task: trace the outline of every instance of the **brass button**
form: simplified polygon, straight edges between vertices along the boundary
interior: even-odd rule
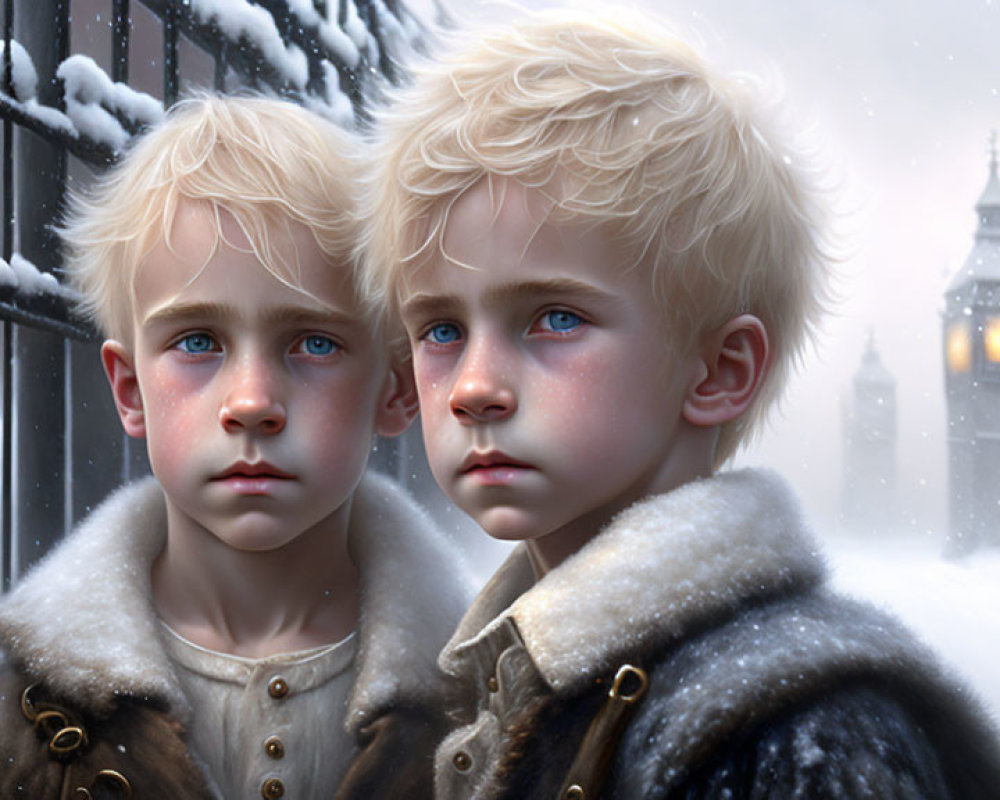
[[[285,748],[283,743],[278,736],[270,736],[264,743],[264,749],[266,754],[271,758],[277,760],[283,758],[285,754]]]
[[[472,760],[469,754],[464,751],[457,752],[453,758],[453,763],[456,769],[462,772],[468,771],[472,765]]]
[[[277,699],[282,699],[289,693],[289,687],[286,681],[281,677],[274,677],[269,681],[268,688],[268,692],[271,697]]]
[[[261,788],[261,796],[266,800],[276,800],[283,797],[285,792],[285,788],[283,782],[277,778],[269,778],[262,783]]]
[[[490,676],[487,682],[487,687],[490,693],[496,693],[499,687],[497,678],[494,676]]]
[[[583,788],[576,784],[573,784],[567,788],[563,796],[564,800],[584,800],[585,795]]]

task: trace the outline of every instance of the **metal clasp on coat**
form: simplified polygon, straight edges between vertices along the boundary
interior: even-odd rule
[[[90,787],[79,786],[74,791],[73,800],[94,800],[95,796],[93,792],[101,785],[116,790],[123,800],[131,800],[133,796],[132,786],[126,777],[116,770],[104,769],[99,772]]]
[[[609,698],[616,699],[623,703],[630,705],[638,702],[644,694],[648,686],[648,677],[646,671],[628,664],[623,664],[616,673],[611,689],[609,691]]]
[[[618,747],[619,741],[636,706],[647,690],[649,677],[643,669],[624,663],[617,671],[606,699],[590,724],[557,796],[558,800],[592,800],[597,797],[607,778]]]
[[[47,747],[51,755],[60,758],[68,758],[87,745],[87,735],[85,729],[76,721],[68,710],[56,704],[48,702],[37,703],[32,697],[32,693],[40,685],[34,682],[25,689],[21,697],[21,711],[40,736],[47,741]]]

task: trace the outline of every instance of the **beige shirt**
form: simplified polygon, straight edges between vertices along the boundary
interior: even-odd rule
[[[195,713],[188,737],[190,749],[202,762],[224,800],[267,797],[301,800],[332,796],[356,752],[356,745],[344,726],[348,695],[354,678],[357,637],[353,633],[342,641],[317,648],[256,659],[235,656],[202,648],[163,625],[163,643],[182,689]]]

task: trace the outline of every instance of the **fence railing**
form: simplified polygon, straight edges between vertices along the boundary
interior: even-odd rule
[[[421,23],[395,0],[230,0],[226,3],[187,0],[4,0],[0,108],[2,123],[2,262],[0,266],[0,346],[2,353],[2,481],[0,488],[2,586],[4,590],[112,488],[147,469],[143,442],[132,442],[122,434],[98,358],[96,334],[72,315],[72,297],[59,282],[59,256],[51,228],[61,208],[67,184],[84,184],[114,161],[125,142],[169,108],[188,85],[206,85],[224,91],[246,86],[277,93],[344,123],[365,115],[365,102],[383,79],[394,79],[395,55],[421,38]],[[379,447],[374,460],[384,469],[408,473],[404,448]]]

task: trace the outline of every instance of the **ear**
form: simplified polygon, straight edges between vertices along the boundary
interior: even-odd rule
[[[717,426],[736,419],[748,410],[770,365],[771,355],[767,333],[761,320],[752,314],[743,314],[731,320],[703,340],[700,357],[699,374],[688,393],[683,406],[683,417],[691,424],[702,427]]]
[[[411,358],[394,359],[379,397],[375,423],[376,432],[382,436],[390,437],[397,436],[406,430],[418,412],[418,399]]]
[[[101,348],[101,358],[108,378],[119,415],[126,433],[133,438],[145,438],[146,430],[143,404],[132,354],[128,350],[122,343],[114,340],[106,340]]]

